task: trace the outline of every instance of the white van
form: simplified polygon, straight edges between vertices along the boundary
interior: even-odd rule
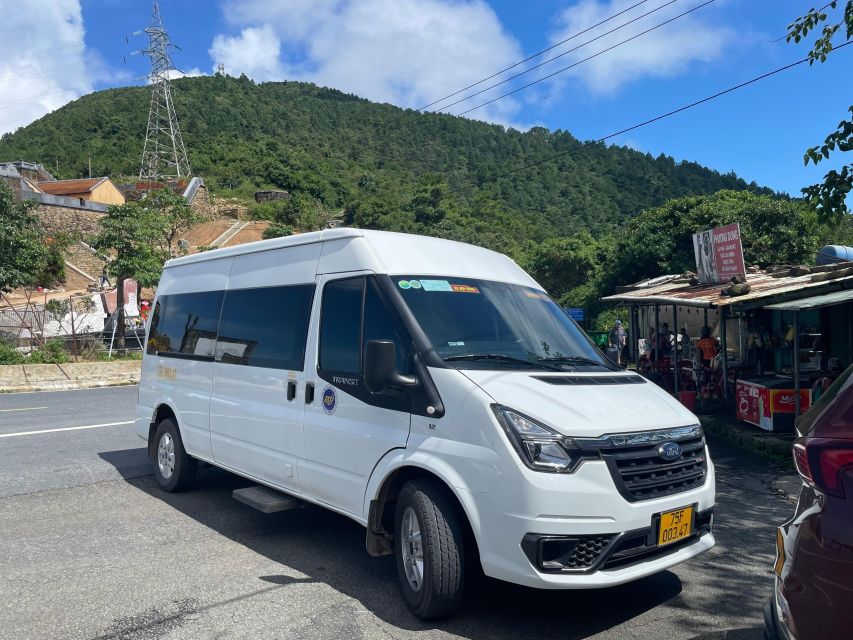
[[[417,616],[430,619],[451,613],[460,602],[467,563],[495,578],[533,587],[565,589],[613,586],[658,572],[713,547],[714,471],[698,419],[657,386],[610,363],[562,309],[511,258],[482,248],[428,237],[342,228],[258,242],[170,260],[163,272],[150,322],[139,393],[135,430],[148,444],[159,484],[168,492],[188,488],[200,459],[291,497],[331,509],[366,526],[366,550],[373,555],[395,554],[402,593]]]

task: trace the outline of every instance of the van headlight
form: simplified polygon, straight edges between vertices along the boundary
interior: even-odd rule
[[[577,469],[583,458],[582,454],[572,439],[561,434],[541,423],[510,408],[499,405],[492,405],[492,409],[522,460],[529,468],[540,471],[562,473],[570,473]]]

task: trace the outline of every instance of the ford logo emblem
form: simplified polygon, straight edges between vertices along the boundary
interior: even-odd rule
[[[669,461],[673,461],[677,459],[681,456],[682,452],[681,446],[679,444],[672,442],[667,442],[658,446],[657,451],[658,455],[665,460]]]

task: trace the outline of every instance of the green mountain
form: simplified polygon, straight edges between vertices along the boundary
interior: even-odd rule
[[[247,78],[215,77],[184,78],[174,82],[176,107],[194,172],[204,177],[212,190],[249,197],[256,188],[280,188],[315,199],[328,210],[346,209],[349,221],[366,226],[412,230],[429,226],[430,233],[500,245],[571,235],[586,228],[596,236],[619,230],[625,221],[640,211],[678,197],[713,193],[721,189],[773,193],[736,177],[663,155],[656,157],[624,147],[582,143],[567,132],[536,128],[523,132],[442,114],[422,114],[305,83],[277,82],[257,84]],[[64,178],[86,175],[90,155],[95,175],[131,176],[137,173],[150,95],[144,86],[101,91],[81,98],[0,140],[0,160],[23,159],[41,162]],[[566,151],[558,160],[525,167]]]

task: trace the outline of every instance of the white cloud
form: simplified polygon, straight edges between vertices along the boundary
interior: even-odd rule
[[[672,77],[685,73],[694,62],[710,62],[719,58],[736,37],[733,29],[713,24],[713,8],[709,7],[687,15],[565,72],[581,80],[590,91],[597,94],[612,94],[624,85],[650,77]],[[552,43],[558,42],[609,17],[635,3],[634,0],[583,0],[561,12],[557,20],[558,28],[550,37]],[[673,4],[582,48],[546,69],[552,71],[614,45],[686,11],[689,7]],[[591,31],[565,45],[559,51],[579,45],[628,21],[660,5],[642,6]],[[561,79],[554,84],[561,85]]]
[[[418,108],[515,62],[523,56],[517,41],[505,30],[493,10],[482,0],[295,0],[270,4],[267,0],[228,0],[224,6],[228,22],[243,30],[237,35],[217,35],[210,50],[214,64],[221,60],[231,76],[243,72],[259,80],[284,78],[309,81],[360,95],[371,100]],[[506,99],[470,115],[508,124],[521,108],[518,102]],[[471,105],[460,104],[450,111],[457,112]]]
[[[186,77],[197,77],[201,76],[206,75],[199,67],[194,67],[186,71],[182,71],[177,69],[173,69],[169,71],[169,78],[173,80]]]
[[[100,61],[87,53],[84,41],[84,27],[79,0],[31,0],[15,3],[14,10],[6,11],[0,24],[0,40],[3,44],[3,54],[0,58],[0,134],[17,129],[93,89],[92,67],[102,69]]]
[[[271,25],[265,24],[259,27],[248,27],[243,29],[239,35],[233,36],[220,34],[215,37],[209,52],[215,68],[219,62],[224,63],[228,75],[238,75],[242,73],[261,81],[283,78],[284,71],[279,59],[281,48],[281,41]]]

